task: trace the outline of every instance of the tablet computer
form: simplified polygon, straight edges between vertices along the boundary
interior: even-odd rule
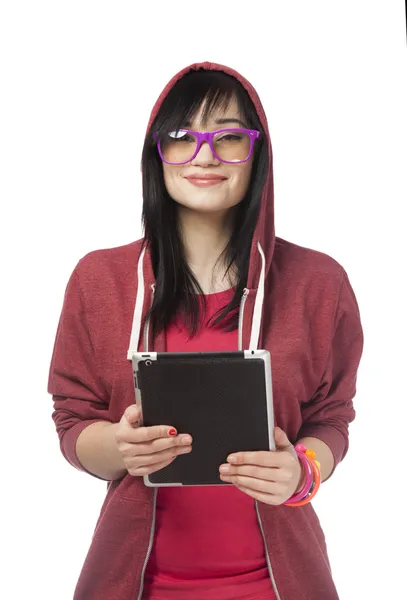
[[[227,352],[133,353],[132,360],[136,397],[136,402],[142,409],[144,426],[172,425],[181,433],[189,433],[193,439],[191,453],[179,456],[168,466],[152,474],[144,476],[144,483],[149,487],[207,485],[229,485],[219,479],[219,467],[231,452],[275,450],[271,363],[269,351],[263,350],[248,350]]]

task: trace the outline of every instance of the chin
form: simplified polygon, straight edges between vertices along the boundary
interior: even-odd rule
[[[227,211],[240,203],[241,198],[231,198],[231,194],[227,194],[217,193],[212,190],[204,190],[198,191],[192,190],[187,193],[177,194],[173,195],[174,200],[182,207],[199,212],[206,213],[217,213]]]
[[[227,211],[236,206],[236,203],[232,203],[225,201],[208,198],[204,199],[194,199],[188,198],[188,200],[176,200],[177,204],[182,208],[188,209],[194,211],[202,213],[216,213],[223,212]]]

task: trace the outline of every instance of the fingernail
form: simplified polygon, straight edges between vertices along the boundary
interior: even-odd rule
[[[192,438],[189,436],[184,436],[181,438],[181,442],[187,444],[185,443],[189,443],[189,445],[192,441]]]
[[[176,436],[177,434],[177,432],[175,428],[171,428],[168,432],[169,435],[172,436]]]
[[[234,464],[235,463],[237,462],[237,457],[233,455],[232,455],[228,457],[227,461]]]
[[[222,473],[226,473],[230,472],[230,467],[227,465],[221,465],[220,468],[220,472]]]

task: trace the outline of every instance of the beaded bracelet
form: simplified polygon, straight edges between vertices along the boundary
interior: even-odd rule
[[[305,470],[306,479],[303,487],[300,491],[293,495],[283,504],[294,507],[302,506],[310,502],[316,494],[321,484],[320,469],[320,463],[316,459],[316,455],[313,450],[309,450],[302,444],[297,444],[295,448],[297,455]]]

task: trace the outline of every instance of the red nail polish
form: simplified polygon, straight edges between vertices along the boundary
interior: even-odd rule
[[[175,436],[177,435],[177,432],[175,428],[171,428],[168,433],[170,434],[168,435]]]

